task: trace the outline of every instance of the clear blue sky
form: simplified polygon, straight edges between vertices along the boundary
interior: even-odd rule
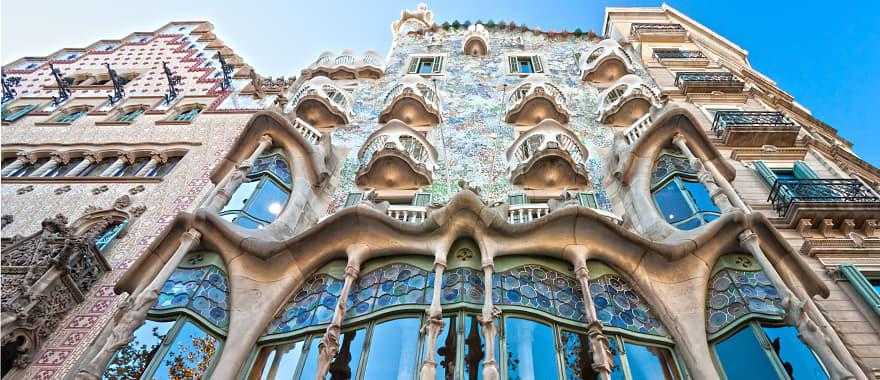
[[[0,53],[3,64],[23,56],[45,55],[64,47],[84,47],[99,39],[119,38],[133,31],[152,31],[171,20],[208,20],[214,24],[216,34],[263,75],[294,75],[323,51],[350,48],[360,51],[371,49],[385,54],[390,44],[390,23],[399,17],[400,9],[414,9],[417,1],[372,0],[368,1],[315,0],[309,1],[239,1],[235,2],[152,0],[135,3],[91,0],[43,2],[36,9],[33,1],[3,0],[0,5],[2,38]],[[854,143],[856,152],[870,162],[880,166],[880,122],[877,113],[880,109],[880,1],[851,2],[742,0],[738,1],[670,0],[669,4],[726,37],[749,51],[752,65],[775,81],[822,120],[838,129],[843,136]],[[437,21],[478,20],[513,21],[546,30],[575,29],[600,31],[605,6],[659,6],[656,1],[534,0],[510,0],[499,2],[472,0],[428,1]]]

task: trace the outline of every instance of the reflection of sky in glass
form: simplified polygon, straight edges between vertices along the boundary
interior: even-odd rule
[[[146,320],[143,325],[134,332],[133,340],[127,346],[132,347],[139,351],[143,346],[145,352],[151,352],[157,347],[173,325],[175,321],[156,321]],[[108,380],[114,378],[115,370],[121,366],[123,369],[138,365],[138,363],[118,363],[120,352],[118,352],[111,361],[103,377]],[[142,360],[141,365],[145,368],[151,358],[150,357],[138,358]]]
[[[277,346],[277,349],[272,351],[266,361],[260,380],[278,380],[291,378],[296,369],[300,359],[304,342],[298,341]]]
[[[402,318],[380,323],[375,326],[372,335],[369,355],[363,380],[408,380],[415,377],[419,328],[421,323],[415,318]]]
[[[173,379],[171,371],[176,358],[183,358],[182,362],[186,368],[193,369],[199,378],[205,375],[198,370],[199,364],[203,362],[210,362],[213,358],[196,345],[198,340],[212,343],[215,349],[214,355],[219,354],[219,341],[191,322],[187,321],[181,328],[170,346],[169,350],[162,359],[159,366],[153,375],[154,379],[170,380]]]
[[[753,328],[747,325],[745,328],[715,345],[715,349],[724,371],[728,379],[778,379],[772,364],[755,336]]]
[[[343,333],[340,338],[340,349],[335,359],[331,364],[327,378],[335,380],[353,379],[357,373],[361,355],[363,351],[366,334],[364,329],[357,329],[359,330],[350,331]]]
[[[630,371],[633,380],[674,379],[673,375],[669,371],[671,363],[669,362],[670,356],[666,350],[651,346],[645,346],[628,342],[624,344]]]
[[[507,336],[507,372],[509,380],[548,380],[557,379],[557,373],[554,334],[550,326],[530,320],[515,318],[505,318],[505,328]]]
[[[783,363],[786,370],[791,370],[790,376],[794,379],[828,379],[827,375],[813,353],[798,336],[798,332],[796,328],[792,326],[788,326],[770,327],[768,326],[763,328],[769,339],[773,348]]]
[[[312,338],[310,342],[309,349],[301,374],[300,379],[314,379],[317,371],[320,336],[317,336]]]

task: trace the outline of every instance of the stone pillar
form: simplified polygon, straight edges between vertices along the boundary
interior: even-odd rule
[[[796,296],[783,280],[761,248],[757,234],[751,230],[746,230],[739,235],[740,243],[758,262],[763,271],[782,297],[782,305],[786,312],[786,322],[798,328],[799,335],[813,350],[833,379],[867,379],[833,329],[825,321],[821,329],[811,318],[823,321],[822,316],[817,316],[818,312],[814,305],[810,311],[811,300],[807,299],[807,308],[805,313],[805,303]],[[841,362],[841,358],[848,362],[846,366]]]
[[[601,379],[610,379],[611,371],[613,367],[613,357],[609,345],[608,338],[604,335],[601,322],[598,320],[589,285],[589,271],[586,265],[586,260],[578,260],[572,262],[576,276],[582,288],[582,296],[584,303],[584,315],[587,326],[587,333],[589,341],[593,364],[592,369],[598,373]]]
[[[494,323],[495,319],[500,315],[500,311],[494,305],[492,297],[492,279],[494,268],[494,259],[484,251],[484,257],[482,265],[484,276],[484,303],[481,314],[478,319],[482,327],[483,336],[485,337],[486,357],[483,363],[482,375],[484,380],[496,380],[500,379],[498,365],[495,359],[495,351],[497,336],[497,328]]]
[[[346,311],[346,304],[352,287],[357,279],[359,274],[362,255],[366,252],[366,246],[360,244],[348,248],[348,262],[345,269],[344,280],[344,284],[334,310],[334,314],[319,344],[318,361],[315,379],[320,380],[324,379],[333,360],[339,352],[339,337],[341,333],[341,327]]]
[[[268,135],[263,135],[260,139],[257,147],[253,153],[245,160],[237,164],[234,170],[233,170],[218,183],[213,194],[209,199],[206,208],[212,211],[218,212],[224,207],[238,187],[244,180],[255,159],[261,155],[264,151],[272,145],[272,138]]]
[[[33,162],[33,156],[29,155],[30,154],[19,153],[15,161],[9,164],[0,171],[0,176],[7,176],[16,171],[24,166]]]
[[[708,190],[714,203],[724,212],[732,211],[733,207],[727,195],[718,185],[713,175],[706,170],[700,159],[696,157],[687,145],[686,137],[679,133],[673,137],[672,141],[689,159],[692,165],[698,169],[698,179]]]
[[[87,154],[83,156],[83,160],[73,168],[67,172],[64,176],[69,177],[77,176],[84,171],[87,167],[96,162],[98,162],[101,160],[92,154]]]
[[[130,165],[134,161],[132,156],[125,153],[120,153],[116,161],[103,171],[100,176],[105,177],[111,176],[122,167],[125,165]]]
[[[107,327],[111,329],[103,344],[96,340],[95,344],[101,347],[90,360],[82,366],[74,378],[78,380],[96,380],[101,378],[103,371],[116,352],[131,341],[134,331],[143,324],[148,311],[155,303],[159,292],[167,280],[190,250],[199,244],[201,233],[194,229],[190,229],[180,236],[180,244],[177,249],[152,280],[139,291],[137,290],[121,304],[115,315]]]
[[[50,160],[35,170],[30,176],[41,177],[45,175],[51,171],[55,169],[60,165],[66,164],[69,160],[69,156],[67,154],[59,153],[52,153]]]
[[[135,176],[144,176],[155,168],[158,164],[164,164],[167,160],[167,156],[161,153],[157,152],[153,152],[149,161],[140,169],[135,174]]]
[[[434,266],[435,277],[431,304],[427,311],[427,316],[425,324],[422,328],[421,332],[426,335],[425,356],[420,369],[419,380],[435,380],[436,376],[436,362],[433,354],[436,348],[437,339],[444,326],[442,315],[442,308],[441,304],[443,276],[446,266],[445,257],[436,256]]]

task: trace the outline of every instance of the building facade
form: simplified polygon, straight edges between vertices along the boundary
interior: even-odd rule
[[[386,56],[348,51],[323,53],[296,78],[262,78],[215,35],[208,22],[173,22],[159,29],[39,58],[24,58],[4,66],[2,203],[2,357],[4,378],[17,379],[573,379],[873,379],[880,374],[880,230],[880,171],[851,152],[852,145],[749,64],[746,51],[672,8],[607,8],[602,32],[548,32],[504,22],[437,22],[422,4],[391,23],[393,42]]]

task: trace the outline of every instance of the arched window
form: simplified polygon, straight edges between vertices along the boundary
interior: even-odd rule
[[[72,123],[85,115],[89,111],[89,107],[75,107],[63,111],[57,116],[55,118],[52,122],[59,123]]]
[[[30,163],[23,165],[17,169],[8,174],[7,176],[12,177],[26,177],[30,176],[38,169],[47,163],[51,158],[49,157],[42,157]]]
[[[95,237],[95,245],[98,250],[103,253],[108,249],[128,224],[128,220],[122,220],[110,224],[99,234]]]
[[[692,167],[688,159],[676,151],[665,150],[657,158],[652,176],[652,184],[651,189],[656,206],[666,221],[682,230],[689,230],[697,228],[718,218],[721,210],[715,204],[706,188],[698,179],[696,169]]]
[[[183,156],[173,156],[167,158],[165,162],[160,164],[155,165],[153,168],[145,173],[144,176],[149,177],[162,177],[170,173],[173,168],[179,163]]]
[[[221,216],[230,221],[243,227],[253,229],[262,227],[273,222],[285,207],[289,198],[292,185],[292,175],[283,153],[280,149],[276,149],[271,152],[256,158],[244,182],[240,184],[220,213]]]
[[[10,107],[3,109],[2,114],[2,121],[7,122],[13,122],[26,115],[33,110],[39,105],[35,104],[29,104],[20,106]]]
[[[229,321],[228,291],[227,278],[222,261],[217,254],[209,252],[190,252],[165,283],[154,306],[150,309],[145,323],[135,331],[131,342],[116,352],[104,372],[103,379],[187,379],[209,378],[221,350]]]
[[[179,112],[174,115],[171,120],[178,122],[189,122],[193,121],[196,117],[200,113],[202,109],[200,105],[191,105],[182,108]]]
[[[139,107],[129,108],[119,113],[116,117],[115,121],[128,123],[132,122],[145,112],[146,108],[141,106],[137,106]]]
[[[761,379],[828,379],[827,374],[815,355],[798,336],[797,328],[783,324],[785,312],[781,304],[781,296],[752,257],[747,255],[734,254],[721,257],[713,269],[708,289],[707,328],[718,368],[730,379],[750,378]]]

